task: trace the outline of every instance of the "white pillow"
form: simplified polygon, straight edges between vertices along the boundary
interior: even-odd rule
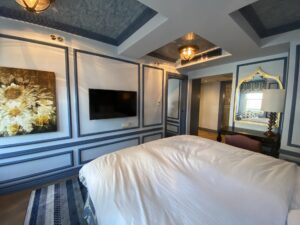
[[[300,209],[296,210],[291,210],[288,215],[288,223],[286,224],[291,225],[300,225]]]
[[[298,167],[297,170],[296,184],[293,195],[291,205],[291,209],[299,209],[300,211],[300,167]]]

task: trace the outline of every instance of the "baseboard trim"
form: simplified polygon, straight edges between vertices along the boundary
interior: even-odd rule
[[[285,160],[296,163],[297,164],[300,166],[300,153],[286,150],[282,149],[280,149],[280,154],[279,158]]]
[[[300,153],[298,152],[290,151],[282,149],[280,149],[280,154],[285,155],[286,155],[298,158],[300,159]]]
[[[218,133],[218,131],[213,129],[204,128],[202,127],[198,127],[198,130],[208,131],[209,132]]]

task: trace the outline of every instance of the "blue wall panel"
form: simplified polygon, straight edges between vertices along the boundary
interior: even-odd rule
[[[140,142],[140,138],[138,137],[122,140],[106,143],[105,144],[95,145],[79,149],[78,154],[79,164],[83,164],[88,162],[96,158],[109,153],[125,148],[135,146],[139,144]]]
[[[35,156],[25,159],[18,160],[18,159],[11,162],[1,163],[0,166],[0,185],[7,184],[11,182],[41,175],[62,170],[73,167],[74,165],[73,151],[67,151],[67,152],[51,154],[35,157]]]
[[[154,133],[146,135],[145,134],[142,138],[142,143],[145,143],[156,140],[163,138],[163,132],[157,132],[159,133]]]

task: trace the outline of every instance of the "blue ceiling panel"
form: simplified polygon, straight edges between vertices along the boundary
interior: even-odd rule
[[[72,0],[56,0],[48,10],[38,14],[29,12],[23,9],[13,0],[0,0],[0,16],[1,16],[24,21],[68,32],[114,45],[119,45],[142,26],[154,16],[157,12],[146,6],[136,0],[80,0],[76,1]]]
[[[300,29],[300,0],[260,0],[250,5],[246,6],[239,10],[240,12],[253,28],[260,37],[262,38],[286,32],[298,29]]]

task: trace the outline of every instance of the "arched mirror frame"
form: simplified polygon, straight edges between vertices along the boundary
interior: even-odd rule
[[[275,80],[278,84],[278,88],[281,89],[283,89],[283,85],[280,79],[280,76],[278,75],[274,75],[267,73],[260,67],[257,70],[251,73],[244,78],[239,81],[237,86],[236,89],[235,101],[234,110],[234,123],[252,124],[253,125],[268,126],[268,125],[269,124],[256,122],[239,120],[236,119],[237,115],[237,108],[239,103],[240,93],[240,88],[243,83],[246,82],[252,81],[256,76],[260,76],[264,78],[271,79]],[[279,127],[280,123],[281,115],[281,113],[279,113],[278,112],[277,117],[276,127]]]

